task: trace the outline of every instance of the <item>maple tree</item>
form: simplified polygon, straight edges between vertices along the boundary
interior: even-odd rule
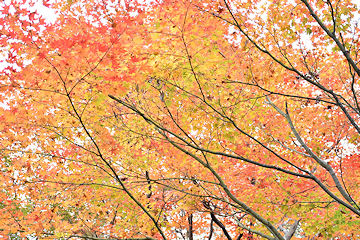
[[[1,50],[6,66],[1,71],[1,142],[1,172],[0,235],[5,238],[72,239],[300,239],[350,239],[359,237],[360,210],[359,203],[360,166],[358,149],[360,128],[358,52],[359,47],[358,8],[353,2],[346,0],[298,0],[291,2],[282,0],[254,1],[227,0],[215,1],[143,1],[93,0],[43,1],[43,6],[58,16],[54,22],[48,22],[34,7],[37,1],[13,0],[1,3],[0,32]]]

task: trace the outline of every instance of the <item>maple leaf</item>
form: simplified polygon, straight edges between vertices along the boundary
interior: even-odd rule
[[[132,58],[130,58],[132,62],[138,62],[142,60],[144,60],[139,57],[133,56],[130,57]]]

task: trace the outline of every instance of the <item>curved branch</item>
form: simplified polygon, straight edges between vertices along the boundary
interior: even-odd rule
[[[340,49],[343,54],[346,58],[349,63],[353,68],[358,75],[360,76],[360,70],[352,59],[349,53],[345,48],[344,46],[337,37],[336,38],[335,32],[331,32],[324,24],[321,20],[316,14],[312,8],[307,0],[301,0],[306,6],[309,11],[311,15],[325,32],[326,32],[326,34],[334,40],[336,44]]]
[[[216,223],[222,230],[228,240],[232,240],[232,239],[225,227],[221,222],[221,221],[217,219],[214,213],[210,213],[212,221]]]
[[[337,188],[341,194],[351,205],[348,204],[336,197],[336,198],[332,197],[340,203],[348,208],[355,213],[359,215],[360,215],[360,211],[352,206],[356,206],[356,204],[353,199],[349,196],[342,186],[334,171],[330,165],[326,162],[317,156],[307,145],[302,139],[301,137],[295,128],[295,127],[291,119],[286,106],[286,111],[285,113],[280,109],[271,101],[269,97],[267,97],[268,104],[270,105],[279,113],[286,119],[291,129],[297,140],[310,156],[321,166],[326,170],[328,171],[332,178]]]

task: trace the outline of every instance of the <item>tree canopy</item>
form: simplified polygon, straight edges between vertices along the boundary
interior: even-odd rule
[[[0,36],[2,61],[6,63],[0,74],[0,151],[1,155],[0,194],[0,236],[11,239],[284,239],[357,239],[360,234],[360,164],[359,49],[359,10],[353,0],[181,0],[175,1],[101,0],[42,0],[43,7],[57,16],[52,22],[36,11],[37,0],[7,0],[0,3]]]

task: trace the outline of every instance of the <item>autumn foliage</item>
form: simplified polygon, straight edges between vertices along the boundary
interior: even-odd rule
[[[10,239],[154,239],[360,239],[360,164],[359,49],[359,10],[351,0],[247,0],[180,0],[176,1],[96,0],[43,0],[41,7],[57,18],[51,21],[36,9],[40,1],[10,0],[0,3],[0,24],[1,58],[4,64],[0,74],[0,169],[0,237]]]

